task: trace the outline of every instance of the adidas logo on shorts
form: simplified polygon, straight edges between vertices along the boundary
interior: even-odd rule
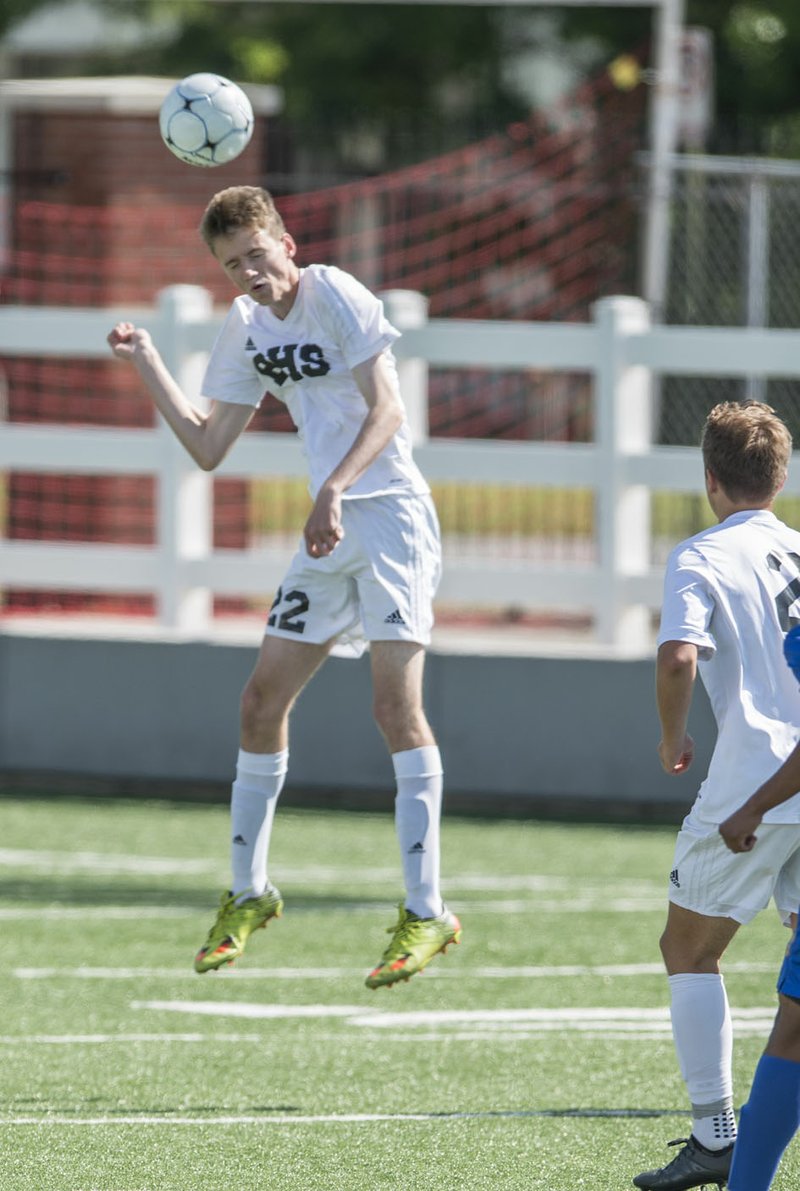
[[[671,870],[670,877],[670,881],[675,887],[680,888],[680,885],[678,873],[678,868]]]
[[[406,623],[399,610],[395,609],[392,613],[385,617],[384,623],[400,625],[405,625]]]

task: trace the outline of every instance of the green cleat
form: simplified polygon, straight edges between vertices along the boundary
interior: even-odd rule
[[[243,953],[250,934],[256,929],[265,928],[270,920],[282,915],[283,901],[279,891],[273,887],[267,889],[263,895],[247,899],[238,904],[230,891],[222,894],[219,912],[204,944],[193,960],[195,972],[203,973],[231,963]]]
[[[420,971],[440,952],[444,952],[451,943],[459,944],[462,932],[460,920],[445,907],[438,917],[422,919],[407,909],[400,902],[398,923],[387,930],[393,937],[379,964],[368,976],[365,982],[367,987],[375,989],[385,986],[390,987],[401,980],[408,981],[412,975]]]

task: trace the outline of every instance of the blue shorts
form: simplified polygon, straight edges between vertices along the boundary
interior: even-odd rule
[[[778,993],[800,1000],[800,916],[799,925],[788,948],[779,974],[777,986]]]

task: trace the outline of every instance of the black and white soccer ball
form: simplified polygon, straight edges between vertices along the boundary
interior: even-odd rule
[[[253,110],[249,99],[238,85],[214,73],[195,73],[178,82],[166,96],[160,110],[159,123],[162,139],[172,153],[188,164],[204,167],[215,167],[231,162],[246,148],[252,136],[254,124]]]

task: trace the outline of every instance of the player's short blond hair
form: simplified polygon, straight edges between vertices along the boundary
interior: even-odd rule
[[[212,251],[216,239],[243,228],[262,229],[278,240],[285,232],[285,227],[271,194],[263,188],[252,186],[233,186],[216,193],[209,202],[202,217],[199,230],[204,241]]]
[[[769,405],[755,401],[720,403],[711,410],[705,423],[701,442],[704,465],[715,477],[729,498],[735,501],[750,500],[759,505],[770,502],[779,492],[785,481],[792,448],[792,438],[787,426]]]

